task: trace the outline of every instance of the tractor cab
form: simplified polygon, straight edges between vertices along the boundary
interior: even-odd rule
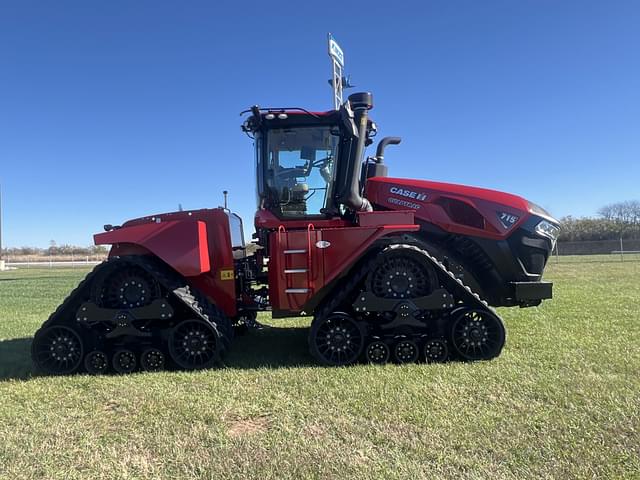
[[[326,112],[311,112],[301,109],[251,107],[251,114],[242,126],[243,130],[254,139],[255,149],[258,211],[267,211],[283,223],[289,220],[318,220],[345,216],[348,211],[369,211],[372,207],[362,195],[365,178],[360,174],[365,147],[371,143],[376,131],[374,123],[368,119],[368,110],[373,107],[371,93],[358,93],[351,96],[339,109]]]
[[[329,114],[286,113],[282,112],[270,121],[264,117],[274,117],[273,112],[262,115],[262,127],[255,135],[258,206],[269,210],[281,219],[297,219],[311,217],[325,216],[333,207],[332,197],[334,188],[335,168],[338,161],[338,151],[340,136],[340,131],[333,122],[335,115]]]

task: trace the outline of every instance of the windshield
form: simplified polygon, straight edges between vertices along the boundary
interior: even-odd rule
[[[329,127],[300,127],[289,129],[277,129],[269,130],[267,136],[267,154],[265,170],[265,179],[270,199],[281,215],[292,216],[320,215],[327,206],[332,193],[333,174],[337,150],[338,137],[331,134]]]

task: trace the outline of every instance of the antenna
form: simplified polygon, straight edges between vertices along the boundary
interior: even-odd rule
[[[333,90],[333,101],[335,110],[339,109],[343,102],[343,83],[344,79],[343,75],[344,63],[344,54],[341,48],[330,33],[328,33],[328,53],[332,62],[332,78],[330,82]]]
[[[224,209],[227,210],[228,210],[228,205],[227,201],[228,191],[226,190],[223,191],[224,199]]]

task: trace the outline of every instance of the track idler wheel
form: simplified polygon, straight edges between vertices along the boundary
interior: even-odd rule
[[[444,339],[431,339],[426,342],[424,350],[425,352],[425,359],[427,363],[439,363],[444,362],[447,358],[449,353],[447,344]]]
[[[366,349],[365,354],[366,359],[369,363],[376,364],[383,364],[387,363],[390,357],[390,348],[384,341],[378,340],[369,344]]]
[[[165,357],[164,353],[160,350],[156,348],[149,348],[144,350],[141,356],[140,361],[142,369],[146,371],[154,372],[159,371],[164,369],[165,363]]]
[[[169,352],[172,360],[180,367],[187,370],[204,369],[212,366],[219,360],[219,348],[218,333],[213,326],[208,323],[201,320],[192,319],[183,321],[174,327],[169,338]]]
[[[309,340],[311,354],[321,363],[325,365],[340,366],[354,363],[360,355],[364,346],[364,334],[359,323],[346,313],[340,312],[333,312],[325,318],[317,319],[312,323]]]
[[[394,348],[394,355],[396,359],[399,363],[414,363],[418,359],[419,353],[419,349],[417,344],[413,340],[403,339],[398,342]]]
[[[465,308],[454,315],[451,325],[451,337],[452,345],[457,354],[465,360],[486,360],[498,357],[504,345],[506,335],[505,328],[501,319],[488,310]]]
[[[114,370],[119,373],[123,374],[130,373],[134,371],[137,365],[136,357],[133,351],[126,349],[122,349],[116,351],[113,356],[112,362]]]
[[[107,355],[103,351],[95,350],[86,355],[84,361],[85,370],[90,374],[94,375],[105,374],[109,367],[109,363]]]
[[[49,374],[69,374],[75,372],[81,364],[83,357],[83,343],[79,334],[72,328],[62,325],[56,325],[38,331],[34,338],[32,345],[32,356],[35,363],[42,372]]]

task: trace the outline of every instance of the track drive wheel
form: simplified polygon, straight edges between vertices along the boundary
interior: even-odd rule
[[[370,363],[375,364],[383,364],[387,363],[390,357],[390,349],[388,345],[384,342],[380,340],[377,340],[370,343],[367,347],[365,353],[366,360]]]
[[[500,353],[504,345],[506,336],[505,328],[501,319],[488,310],[465,308],[455,314],[451,326],[451,339],[452,345],[457,354],[464,359],[472,361],[481,360],[488,360],[497,357]]]
[[[376,297],[394,299],[415,298],[427,295],[434,289],[438,287],[438,280],[434,268],[414,251],[407,248],[397,248],[383,253],[370,273],[367,281],[369,289]]]
[[[310,352],[322,365],[340,366],[354,363],[360,355],[364,346],[364,333],[360,324],[347,314],[342,312],[334,312],[323,318],[317,318],[312,322],[309,339]]]
[[[169,352],[172,360],[181,368],[188,370],[204,369],[212,366],[218,361],[220,346],[218,333],[211,324],[201,320],[189,319],[181,322],[175,326],[170,335],[169,342]]]
[[[59,375],[72,373],[76,371],[82,362],[83,356],[83,343],[81,337],[75,330],[67,326],[61,325],[56,325],[39,330],[36,334],[32,343],[32,356],[35,363],[40,370],[47,374]]]
[[[148,305],[161,296],[161,289],[158,280],[140,266],[125,262],[116,262],[108,270],[104,272],[102,278],[97,282],[93,292],[94,300],[98,305],[108,308],[134,308]]]
[[[86,355],[84,361],[85,370],[90,374],[94,375],[105,374],[109,367],[109,363],[107,355],[103,351],[95,350]]]

